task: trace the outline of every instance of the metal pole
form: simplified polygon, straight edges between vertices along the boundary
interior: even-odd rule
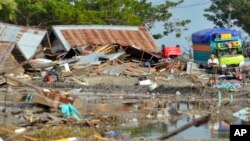
[[[232,21],[231,23],[232,17],[231,19],[231,14],[233,10],[232,4],[230,3],[229,2],[228,8],[229,12],[228,19],[228,28],[230,29],[232,26]]]

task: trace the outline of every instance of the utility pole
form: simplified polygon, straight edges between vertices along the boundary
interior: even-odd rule
[[[233,4],[229,3],[228,8],[229,13],[228,16],[228,27],[229,29],[232,28],[232,21],[231,16],[233,9],[232,5]]]

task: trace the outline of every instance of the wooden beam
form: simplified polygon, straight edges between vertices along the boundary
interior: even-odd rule
[[[152,54],[150,60],[151,61],[152,60],[154,56]]]
[[[143,50],[142,55],[140,60],[142,63],[143,55],[144,57],[144,52]]]
[[[48,33],[47,31],[46,36],[49,46],[49,48],[52,49],[52,48],[50,40]]]
[[[19,83],[27,86],[35,89],[38,93],[43,94],[43,89],[39,87],[29,83],[22,80],[17,79],[13,77],[9,76],[5,74],[5,75],[2,76],[4,77],[11,80]]]

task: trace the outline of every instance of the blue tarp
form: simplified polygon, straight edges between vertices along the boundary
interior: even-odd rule
[[[70,104],[62,104],[60,105],[61,111],[65,117],[66,115],[67,118],[72,117],[73,117],[77,120],[80,120],[81,119],[81,115],[79,111],[74,106]]]
[[[192,34],[192,40],[193,44],[206,44],[210,43],[210,41],[215,39],[217,33],[218,34],[227,33],[231,33],[232,35],[232,37],[241,37],[241,35],[240,31],[227,29],[218,28],[214,28],[212,29],[207,29],[196,32]]]

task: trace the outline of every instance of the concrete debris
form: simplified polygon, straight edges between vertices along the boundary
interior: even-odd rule
[[[139,81],[139,85],[141,86],[145,86],[150,85],[153,83],[151,80],[147,79],[145,80]]]
[[[119,76],[124,72],[125,68],[124,66],[120,65],[113,65],[115,66],[110,66],[106,67],[103,73],[106,74],[113,76]]]
[[[158,86],[159,85],[155,82],[153,83],[151,83],[148,87],[149,91],[151,91],[155,90]]]
[[[178,96],[182,94],[178,91],[176,91],[175,95]]]
[[[19,134],[26,131],[26,129],[24,128],[17,128],[16,130],[15,128],[15,133],[18,133]]]

